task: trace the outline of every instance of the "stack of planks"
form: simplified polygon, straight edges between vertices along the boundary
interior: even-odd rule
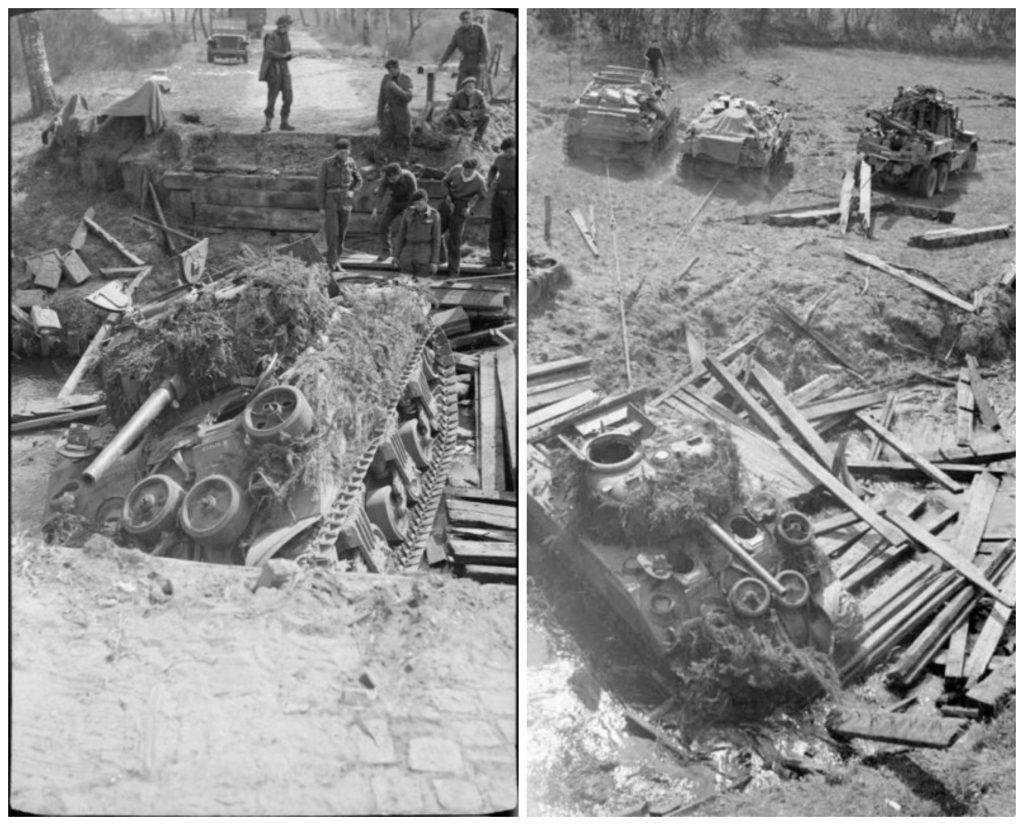
[[[575,356],[530,366],[527,372],[527,408],[529,412],[550,405],[587,391],[592,391],[596,388],[591,375],[591,359],[581,356]]]
[[[158,184],[168,192],[170,210],[190,225],[292,232],[316,232],[323,225],[315,198],[316,176],[216,173],[179,171],[165,173]],[[371,236],[376,234],[375,222],[369,218],[375,205],[377,181],[367,180],[355,197],[349,227],[349,236]],[[441,182],[436,180],[421,180],[419,185],[428,192],[431,205],[437,208],[443,197]],[[470,222],[487,222],[489,218],[489,201],[478,205],[475,210],[477,216]]]

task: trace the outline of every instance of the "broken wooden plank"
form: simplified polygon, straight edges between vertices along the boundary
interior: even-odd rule
[[[811,380],[789,393],[789,398],[796,406],[801,407],[808,405],[826,393],[834,389],[839,380],[836,375],[825,373]]]
[[[975,311],[974,304],[956,296],[946,290],[891,264],[871,254],[860,252],[851,248],[845,248],[844,253],[847,257],[897,278],[921,290],[938,299],[971,313]]]
[[[470,540],[497,542],[516,542],[518,533],[514,530],[499,528],[476,527],[467,525],[448,523],[447,530],[449,535]]]
[[[875,212],[882,213],[882,212],[915,217],[925,220],[930,220],[948,224],[954,222],[957,212],[933,207],[896,201],[890,198],[880,202],[876,202],[873,206]]]
[[[505,530],[515,530],[517,526],[516,506],[508,506],[463,500],[446,499],[446,505],[450,524],[461,524],[467,526],[475,526],[490,527]]]
[[[509,566],[513,567],[517,565],[517,552],[515,542],[470,541],[451,538],[447,541],[451,556],[454,563],[468,565],[474,564],[504,566]]]
[[[527,395],[527,408],[529,412],[549,406],[584,392],[596,390],[596,383],[591,377],[584,377],[572,383],[559,387],[540,391],[528,390]]]
[[[496,490],[489,490],[467,487],[447,485],[444,490],[445,496],[450,498],[489,502],[505,502],[515,504],[519,498],[514,491]]]
[[[974,398],[974,405],[977,410],[979,419],[983,425],[994,431],[1001,429],[1001,423],[989,399],[986,385],[981,376],[977,359],[972,355],[967,354],[965,358],[969,377],[971,390]]]
[[[837,220],[842,220],[842,206],[798,212],[770,214],[764,219],[765,223],[772,226],[785,227],[791,227],[817,225],[819,221],[833,222]]]
[[[90,230],[120,253],[135,266],[144,266],[146,262],[126,248],[125,245],[101,226],[89,217],[84,217],[83,221],[88,228]]]
[[[882,426],[887,428],[891,426],[895,411],[896,395],[895,391],[888,393],[879,418],[879,422]],[[875,433],[872,432],[867,439],[870,446],[867,459],[876,460],[880,459],[884,444]]]
[[[855,184],[854,172],[851,168],[845,172],[841,188],[839,211],[839,230],[840,234],[846,234],[848,227],[853,192]]]
[[[835,344],[822,334],[805,323],[791,310],[783,305],[776,303],[773,308],[778,314],[796,330],[813,341],[828,355],[835,361],[861,380],[864,378],[861,374]]]
[[[471,323],[465,309],[459,306],[439,310],[431,313],[431,319],[436,326],[440,327],[446,336],[450,337],[461,333],[468,332],[471,328]]]
[[[591,365],[591,357],[573,356],[539,364],[529,365],[527,369],[527,383],[542,381],[556,374],[584,372],[589,374]]]
[[[832,735],[842,739],[859,738],[917,747],[925,747],[941,749],[948,748],[966,727],[966,719],[944,718],[910,714],[899,714],[848,708],[838,708],[829,712],[826,721],[826,728]]]
[[[476,389],[476,400],[479,422],[476,441],[481,488],[486,489],[504,489],[504,478],[498,478],[498,452],[500,448],[500,442],[496,428],[498,423],[496,365],[495,352],[491,350],[480,354],[480,364]]]
[[[565,212],[579,232],[584,242],[594,257],[599,258],[600,254],[595,240],[581,211],[578,208],[574,207]]]
[[[860,163],[859,174],[859,201],[858,208],[862,227],[866,237],[871,237],[872,231],[871,197],[872,185],[872,167],[862,159]]]
[[[837,398],[829,398],[819,402],[797,407],[807,420],[814,422],[834,416],[848,413],[872,407],[884,402],[888,393],[884,391],[872,391],[863,393],[845,395]]]
[[[598,394],[592,390],[586,390],[565,400],[541,409],[527,415],[527,430],[538,426],[580,409],[599,398]]]
[[[454,350],[470,349],[487,344],[503,345],[508,343],[510,337],[514,339],[517,328],[517,323],[511,323],[496,328],[492,328],[453,337],[448,341]]]
[[[910,478],[923,475],[923,471],[915,465],[908,461],[882,460],[873,461],[865,459],[847,459],[847,466],[851,473],[860,476],[886,475],[896,478]],[[1000,474],[1007,471],[987,468],[983,465],[977,465],[945,462],[934,462],[935,466],[951,477],[965,477],[969,480],[980,473],[989,472]]]
[[[691,324],[687,323],[685,327],[685,332],[687,352],[690,364],[692,369],[702,366],[707,353],[704,344],[703,339],[691,328]]]
[[[930,451],[923,451],[921,455],[931,461],[938,463],[952,463],[987,464],[1008,459],[1015,458],[1015,442],[996,439],[998,443],[980,447],[976,445],[964,448],[943,447]]]
[[[517,570],[513,567],[490,565],[473,564],[462,566],[456,566],[456,574],[462,577],[470,578],[481,583],[497,584],[495,583],[515,584],[517,580]]]
[[[1005,597],[984,575],[978,568],[964,560],[957,550],[944,541],[932,535],[910,519],[897,513],[889,512],[884,515],[894,525],[922,547],[937,556],[964,578],[1001,602],[1012,607],[1012,599],[1008,602]]]
[[[971,387],[969,370],[962,366],[956,388],[957,392],[956,396],[957,416],[955,429],[957,444],[961,446],[970,446],[972,438],[974,414],[974,397]]]
[[[1000,641],[1013,612],[1015,601],[1015,561],[1010,567],[1000,590],[1003,602],[994,606],[973,646],[964,668],[964,676],[968,687],[977,684],[985,673]]]
[[[517,365],[514,347],[506,346],[498,350],[496,356],[496,369],[499,397],[503,449],[506,459],[507,475],[511,479],[513,490],[517,486],[518,473],[517,450],[518,440],[517,415]]]
[[[1015,654],[1008,657],[983,680],[969,689],[966,695],[968,699],[987,711],[991,712],[995,710],[999,703],[1013,692],[1015,685]]]
[[[800,438],[817,458],[827,467],[832,463],[832,451],[797,408],[787,397],[781,383],[756,361],[752,366],[752,374],[755,380],[783,418],[797,433]]]
[[[988,240],[1010,237],[1014,224],[1007,223],[975,228],[952,228],[932,231],[919,235],[911,236],[908,240],[909,245],[928,249],[943,248],[966,245]]]
[[[711,373],[749,413],[752,419],[765,435],[777,439],[786,438],[787,434],[781,426],[761,405],[737,379],[716,359],[712,356],[707,356],[703,364]]]
[[[883,427],[869,415],[862,413],[856,413],[857,420],[873,431],[877,436],[902,455],[913,464],[918,467],[930,478],[951,492],[956,493],[963,491],[963,486],[938,469],[934,464],[918,455],[911,447],[888,430]]]
[[[695,383],[708,374],[702,363],[697,369],[693,370],[690,374],[662,393],[651,402],[653,407],[659,405],[667,398],[673,395],[680,390]],[[717,357],[721,363],[727,365],[740,354],[757,341],[764,334],[763,331],[746,336],[738,342],[730,346]]]
[[[39,416],[26,420],[12,422],[9,426],[9,433],[14,434],[43,429],[76,421],[94,419],[102,415],[106,408],[105,403],[93,406],[61,413],[52,413]]]

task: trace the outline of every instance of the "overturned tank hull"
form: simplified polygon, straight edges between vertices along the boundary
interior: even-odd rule
[[[768,177],[785,163],[791,134],[789,114],[770,106],[761,106],[751,101],[728,95],[722,95],[711,100],[685,130],[681,138],[681,154],[676,168],[680,177],[686,179],[698,176],[710,178],[761,180]]]
[[[624,67],[607,67],[595,76],[570,109],[565,125],[563,148],[566,157],[573,160],[589,157],[625,161],[641,168],[651,165],[662,155],[674,138],[678,126],[679,110],[666,102],[669,89],[643,70]]]
[[[190,375],[179,373],[152,390],[121,429],[74,427],[57,444],[62,459],[51,475],[44,531],[52,540],[70,543],[94,531],[157,554],[210,563],[256,565],[273,557],[312,557],[322,562],[344,561],[359,570],[397,571],[418,565],[431,532],[453,453],[457,412],[453,359],[445,335],[424,317],[394,341],[359,341],[344,326],[361,305],[360,288],[353,286],[337,305],[322,297],[333,312],[317,340],[294,358],[274,359],[256,379],[235,381],[196,404],[190,403]],[[364,384],[350,396],[332,403],[331,394],[346,382],[345,369]],[[131,348],[131,329],[122,345]],[[372,365],[351,363],[372,357]],[[353,341],[362,349],[348,352]]]

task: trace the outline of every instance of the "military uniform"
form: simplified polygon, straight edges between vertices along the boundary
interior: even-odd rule
[[[489,115],[483,95],[475,89],[471,90],[467,87],[458,91],[451,99],[446,117],[458,128],[476,127],[474,138],[477,143],[481,141],[489,123]]]
[[[502,153],[496,157],[488,173],[488,183],[497,182],[491,205],[491,213],[489,229],[489,245],[492,264],[500,265],[506,261],[510,264],[516,263],[517,228],[517,155],[510,157]]]
[[[401,72],[396,79],[388,74],[383,78],[380,89],[378,103],[377,118],[380,129],[380,139],[381,147],[389,160],[408,161],[411,144],[412,127],[409,104],[413,96],[411,77]]]
[[[430,277],[430,266],[436,267],[439,261],[441,236],[440,217],[437,211],[430,206],[422,213],[410,206],[405,211],[400,220],[395,249],[398,267],[402,272],[418,277]]]
[[[458,77],[456,84],[457,88],[467,76],[471,76],[479,80],[482,72],[486,70],[489,47],[486,32],[481,25],[475,23],[467,28],[460,26],[456,29],[450,42],[439,62],[444,64],[457,48],[461,55]]]
[[[362,184],[362,177],[354,161],[350,157],[343,162],[334,155],[321,162],[315,193],[317,206],[325,211],[325,233],[327,244],[327,264],[332,268],[337,261],[343,248],[354,194]]]
[[[474,169],[468,181],[463,178],[463,168],[460,164],[452,167],[441,183],[446,196],[441,213],[442,222],[441,230],[445,237],[448,260],[448,272],[450,277],[458,277],[461,265],[461,248],[468,211],[473,198],[486,198],[486,183],[483,176]]]
[[[410,170],[402,170],[397,180],[392,183],[386,177],[382,179],[377,191],[381,210],[380,222],[378,230],[381,244],[381,257],[386,258],[391,256],[392,252],[391,235],[390,228],[393,221],[403,213],[409,205],[411,197],[418,187],[417,180]]]
[[[287,125],[293,98],[292,81],[288,60],[284,55],[291,52],[290,40],[287,33],[275,30],[264,37],[264,52],[258,77],[260,81],[266,82],[268,87],[267,106],[264,113],[268,121],[273,118],[278,93],[282,96],[281,123]]]

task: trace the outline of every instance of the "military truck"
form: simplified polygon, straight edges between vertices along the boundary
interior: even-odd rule
[[[218,59],[228,59],[248,63],[248,56],[249,39],[244,18],[227,17],[213,18],[211,25],[211,35],[207,42],[207,61],[212,64]]]
[[[682,150],[677,169],[679,176],[684,179],[699,175],[706,177],[732,179],[749,179],[765,182],[769,175],[784,164],[792,130],[789,114],[770,104],[760,105],[753,101],[728,94],[720,94],[711,99],[684,131],[681,141]]]
[[[670,108],[667,102],[670,92],[668,83],[647,71],[633,67],[607,66],[593,76],[583,92],[571,107],[566,121],[563,148],[566,156],[573,161],[587,155],[610,159],[623,159],[643,168],[648,167],[664,151],[675,135],[679,116],[678,107]]]
[[[972,171],[977,167],[979,144],[977,134],[964,130],[957,108],[947,101],[943,92],[931,86],[916,85],[906,89],[899,87],[892,104],[883,110],[868,110],[867,115],[875,122],[863,131],[858,141],[857,151],[872,168],[874,177],[886,183],[896,185],[906,184],[912,195],[928,199],[946,190],[950,174],[961,171]]]

